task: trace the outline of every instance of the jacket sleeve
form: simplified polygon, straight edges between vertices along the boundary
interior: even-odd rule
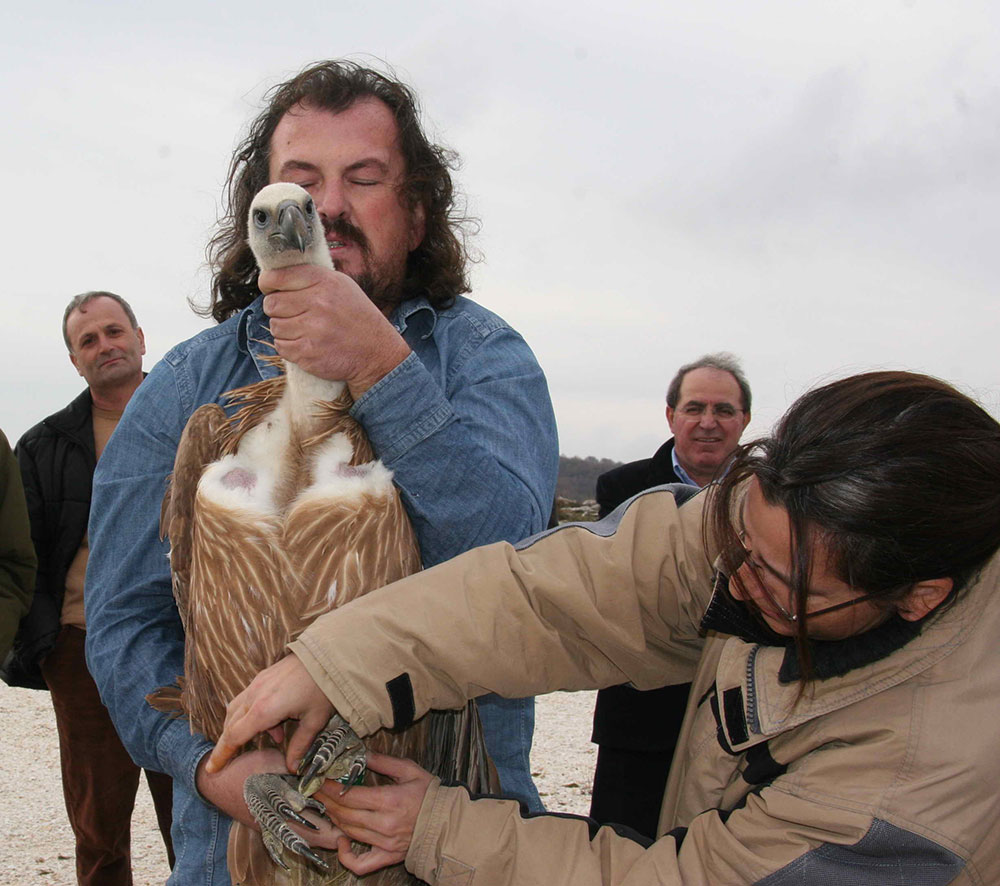
[[[37,562],[32,542],[27,508],[20,470],[6,438],[0,431],[0,662],[4,659],[11,647],[20,620],[28,610],[33,589]]]
[[[517,541],[545,527],[551,512],[558,468],[558,449],[555,420],[544,375],[526,342],[509,327],[499,326],[480,338],[466,343],[452,360],[444,388],[414,353],[362,396],[352,412],[364,426],[380,459],[392,470],[418,537],[425,567],[439,563],[476,546],[502,540]]]
[[[193,793],[196,764],[211,746],[201,735],[192,735],[187,719],[173,719],[152,709],[144,697],[159,687],[172,685],[183,672],[184,634],[172,592],[167,543],[159,538],[159,515],[166,484],[190,404],[183,403],[172,369],[162,361],[136,391],[103,453],[95,473],[89,530],[91,547],[86,577],[87,662],[122,740],[138,765],[166,773],[186,784]]]
[[[396,713],[412,709],[416,718],[431,708],[455,708],[488,691],[511,697],[561,690],[593,689],[630,681],[641,689],[690,680],[701,648],[699,624],[711,590],[711,569],[703,541],[701,519],[703,494],[678,509],[669,491],[647,495],[603,521],[592,524],[566,524],[516,546],[502,543],[478,549],[377,591],[319,619],[291,646],[335,706],[364,735],[384,726],[402,725]]]
[[[849,808],[798,798],[775,788],[749,795],[746,805],[726,816],[713,809],[697,815],[687,828],[677,828],[651,843],[625,828],[622,832],[584,818],[565,815],[520,816],[516,802],[494,798],[472,798],[464,787],[444,787],[434,778],[424,799],[405,864],[408,870],[427,883],[457,886],[545,883],[549,886],[730,886],[796,886],[803,883],[851,883],[882,886],[890,870],[898,882],[943,886],[954,881],[966,865],[960,855],[931,839]]]
[[[453,886],[471,886],[480,882],[498,886],[522,883],[545,883],[549,886],[669,886],[695,883],[709,886],[704,878],[686,879],[679,870],[677,841],[669,834],[653,844],[626,828],[622,835],[610,826],[600,827],[594,821],[581,817],[565,815],[520,816],[516,802],[494,798],[472,799],[464,787],[445,787],[435,778],[429,788],[420,811],[405,866],[423,882]],[[742,878],[713,881],[730,884],[747,883]]]

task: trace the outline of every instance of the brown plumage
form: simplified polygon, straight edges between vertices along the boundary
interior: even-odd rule
[[[240,408],[230,419],[216,403],[203,406],[192,415],[181,438],[162,514],[162,529],[170,539],[174,594],[186,632],[185,673],[177,687],[166,687],[149,696],[153,706],[189,717],[192,728],[214,741],[221,735],[226,705],[259,672],[285,655],[287,644],[320,614],[421,568],[416,540],[389,471],[375,458],[364,431],[348,412],[352,402],[344,384],[317,379],[288,363],[286,375],[231,392],[227,397]],[[460,712],[434,712],[401,734],[382,731],[364,741],[372,750],[413,758],[446,779],[461,779],[477,791],[496,790],[495,774],[487,759],[474,706]],[[315,850],[332,864],[328,874],[290,851],[282,854],[291,871],[284,872],[269,859],[258,833],[235,823],[230,834],[229,863],[234,883],[256,885],[354,883],[355,877],[335,863],[336,854]],[[274,184],[257,196],[254,208],[269,189],[276,216],[278,200],[309,200],[297,186]],[[399,865],[364,879],[371,886],[416,882]],[[330,261],[316,218],[309,234],[321,244],[297,260]],[[271,739],[264,735],[255,746],[267,746]]]

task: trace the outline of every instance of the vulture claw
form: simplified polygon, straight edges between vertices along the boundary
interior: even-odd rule
[[[333,779],[344,785],[344,793],[353,785],[361,783],[366,771],[367,757],[365,745],[346,721],[335,713],[317,736],[298,768],[299,790],[303,795],[310,796],[318,790],[324,780]]]
[[[260,826],[264,845],[275,864],[287,871],[288,867],[281,857],[282,847],[306,858],[325,871],[329,870],[329,864],[313,851],[307,842],[286,825],[286,821],[291,820],[315,830],[316,826],[299,813],[308,809],[328,819],[325,808],[320,802],[302,794],[293,785],[295,778],[272,773],[263,773],[248,777],[244,784],[244,798],[250,811]]]
[[[311,849],[308,843],[287,825],[288,820],[315,830],[317,826],[300,814],[307,809],[330,821],[322,803],[312,797],[326,779],[333,779],[345,785],[345,791],[362,780],[366,771],[366,747],[344,719],[335,714],[319,734],[301,763],[296,776],[267,773],[249,776],[244,783],[244,800],[260,827],[264,845],[275,864],[287,871],[288,867],[282,858],[282,851],[287,850],[306,858],[324,871],[330,871],[328,862]]]

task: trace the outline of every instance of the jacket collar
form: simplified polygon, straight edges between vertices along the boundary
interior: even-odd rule
[[[886,621],[863,634],[834,641],[810,640],[810,647],[815,677],[820,680],[844,675],[855,669],[872,663],[901,648],[921,632],[925,619],[914,622],[894,615]],[[776,633],[756,618],[744,603],[731,597],[728,578],[720,572],[717,576],[712,598],[702,620],[701,629],[731,634],[751,643],[782,647],[784,654],[779,676],[780,683],[798,682],[801,673],[794,639]]]
[[[86,452],[96,464],[96,450],[94,440],[92,412],[93,402],[89,388],[86,388],[64,408],[44,419],[41,423],[57,434],[67,438]]]
[[[649,461],[649,475],[656,478],[667,477],[676,477],[673,465],[672,456],[675,442],[673,437],[660,446]],[[668,481],[656,479],[656,486]],[[677,482],[683,482],[679,476]]]
[[[892,626],[877,641],[879,652],[852,660],[850,666],[810,682],[803,692],[785,664],[790,653],[786,637],[775,643],[765,635],[778,636],[760,626],[745,612],[729,608],[718,584],[702,625],[707,630],[728,633],[727,627],[743,633],[717,639],[723,644],[716,669],[712,706],[719,721],[720,740],[733,752],[739,752],[787,730],[891,688],[928,669],[961,647],[982,619],[985,607],[1000,576],[999,556],[994,558],[951,606],[928,617],[909,638]],[[856,639],[851,654],[856,656],[875,631],[871,631]]]
[[[435,331],[438,319],[437,313],[425,296],[421,295],[403,301],[397,306],[390,319],[397,330],[403,335],[412,325],[414,333],[422,339],[430,338]]]
[[[44,421],[47,425],[59,432],[75,436],[91,421],[93,402],[89,388],[85,388],[82,392],[71,401],[66,407],[47,417]]]
[[[42,423],[57,433],[68,437],[91,453],[96,462],[93,426],[93,400],[89,387],[86,388],[65,407],[44,419]],[[148,374],[143,371],[143,379]]]
[[[237,347],[239,351],[251,357],[262,379],[274,378],[282,372],[274,359],[275,353],[272,336],[269,327],[269,320],[262,307],[264,295],[259,295],[254,301],[240,312],[237,319]]]

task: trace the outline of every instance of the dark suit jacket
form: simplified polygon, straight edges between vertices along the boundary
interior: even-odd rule
[[[596,483],[596,500],[599,506],[599,519],[604,517],[625,501],[640,492],[653,487],[669,483],[685,482],[675,474],[672,462],[674,441],[672,437],[659,448],[652,458],[639,460],[622,465],[600,475]]]

